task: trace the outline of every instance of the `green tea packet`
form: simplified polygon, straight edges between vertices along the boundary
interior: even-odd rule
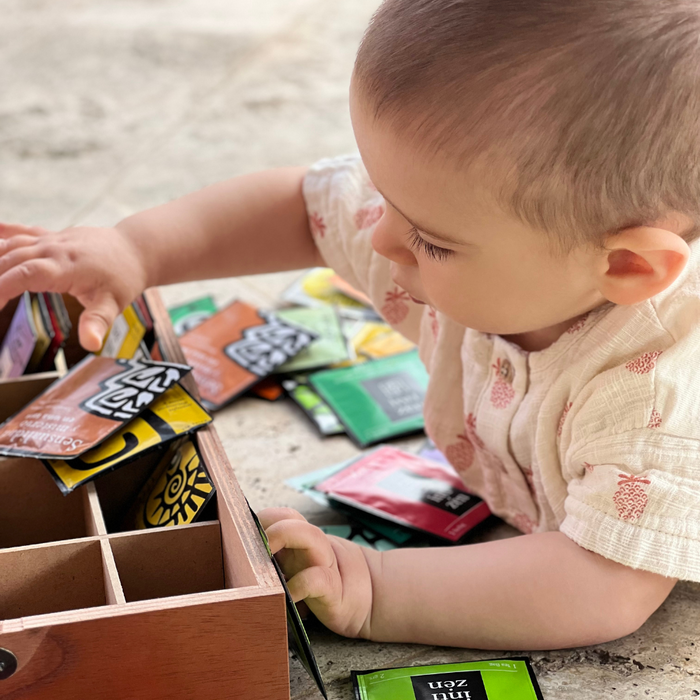
[[[368,671],[355,671],[351,673],[356,700],[544,700],[529,660],[525,657],[506,658],[462,663],[393,668]]]
[[[339,318],[335,310],[331,307],[307,308],[300,307],[276,310],[274,315],[289,323],[300,327],[318,336],[311,343],[294,357],[276,369],[273,374],[284,374],[321,368],[336,363],[351,359],[348,344],[343,334]]]
[[[295,375],[282,380],[282,385],[290,398],[299,406],[323,437],[341,434],[345,433],[345,429],[329,406],[309,384],[307,375]]]
[[[192,329],[214,314],[217,310],[213,297],[207,296],[169,309],[168,312],[176,335],[179,336]]]
[[[420,431],[424,429],[423,404],[428,382],[428,374],[416,351],[400,354],[357,365],[313,373],[309,377],[310,383],[338,417],[345,427],[350,437],[362,448],[387,439]]]

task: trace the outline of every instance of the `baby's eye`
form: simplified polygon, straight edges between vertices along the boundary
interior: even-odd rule
[[[412,227],[408,233],[410,237],[410,246],[413,251],[425,253],[427,257],[440,262],[444,261],[454,254],[454,251],[436,246],[424,240],[416,228]]]

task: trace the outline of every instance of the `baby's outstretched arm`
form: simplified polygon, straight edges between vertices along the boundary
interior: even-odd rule
[[[606,642],[626,635],[637,629],[665,599],[677,581],[659,575],[626,567],[581,548],[560,532],[543,533],[473,545],[377,552],[324,534],[290,509],[267,509],[259,515],[268,532],[273,551],[278,552],[295,601],[304,599],[319,620],[338,633],[381,641],[408,642],[498,650],[525,650],[563,648]]]
[[[189,280],[233,276],[308,267],[322,263],[309,229],[302,189],[305,168],[287,168],[246,175],[216,184],[161,206],[131,216],[112,228],[75,227],[58,232],[12,224],[0,224],[0,309],[10,299],[26,291],[52,291],[71,294],[85,306],[79,329],[80,341],[87,350],[96,351],[117,314],[147,287]]]

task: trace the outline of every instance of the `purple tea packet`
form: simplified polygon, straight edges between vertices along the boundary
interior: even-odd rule
[[[24,373],[31,358],[37,342],[37,333],[33,318],[30,295],[26,291],[20,299],[8,330],[0,347],[0,379],[6,379],[18,377]]]

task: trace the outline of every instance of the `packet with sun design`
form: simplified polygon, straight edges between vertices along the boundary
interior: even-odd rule
[[[197,520],[215,493],[215,488],[207,473],[195,444],[192,440],[186,438],[171,445],[140,492],[132,508],[127,515],[125,524],[128,528],[141,529],[189,524]]]

